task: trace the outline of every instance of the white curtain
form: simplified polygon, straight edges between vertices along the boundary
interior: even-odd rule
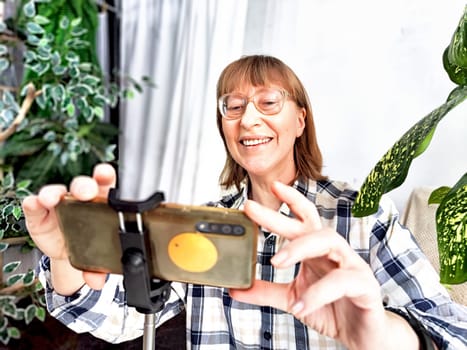
[[[164,192],[167,200],[185,203],[199,203],[217,198],[218,194],[217,180],[222,167],[225,154],[222,142],[216,130],[215,115],[215,86],[217,78],[224,66],[241,55],[247,8],[247,0],[227,0],[223,1],[205,0],[192,1],[188,0],[124,0],[122,4],[122,71],[136,78],[146,75],[158,86],[154,89],[145,89],[143,94],[137,96],[122,106],[120,149],[120,184],[123,198],[142,199],[159,190]],[[209,185],[201,186],[201,182]]]

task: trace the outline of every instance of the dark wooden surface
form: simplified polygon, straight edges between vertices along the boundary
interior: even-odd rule
[[[87,350],[91,349],[102,350],[106,349],[113,350],[123,349],[130,350],[143,349],[143,341],[142,337],[138,338],[134,340],[118,344],[111,344],[96,338],[89,334],[77,334],[70,330],[52,317],[48,315],[44,322],[35,320],[25,328],[21,330],[22,335],[20,340],[11,340],[7,346],[0,343],[0,350],[40,350],[44,349],[57,350]],[[156,350],[181,350],[186,348],[185,333],[185,315],[184,313],[168,321],[156,330]]]

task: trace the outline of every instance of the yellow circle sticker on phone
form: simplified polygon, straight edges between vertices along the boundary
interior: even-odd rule
[[[168,248],[168,254],[173,263],[180,268],[186,271],[193,272],[205,272],[212,268],[216,264],[218,257],[217,247],[206,237],[203,234],[187,232],[176,235],[169,241]]]

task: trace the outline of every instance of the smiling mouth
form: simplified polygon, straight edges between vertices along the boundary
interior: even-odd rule
[[[241,144],[248,147],[253,146],[255,146],[268,143],[269,142],[273,139],[269,138],[262,138],[260,139],[246,139],[241,141]]]

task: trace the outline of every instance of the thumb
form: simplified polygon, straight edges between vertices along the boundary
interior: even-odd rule
[[[104,287],[107,275],[106,273],[102,273],[86,271],[83,271],[83,280],[84,278],[86,284],[91,288],[95,290],[100,290]]]
[[[257,279],[249,289],[230,289],[229,292],[232,298],[238,301],[261,306],[270,306],[287,312],[288,308],[288,284],[282,284],[269,282]]]

